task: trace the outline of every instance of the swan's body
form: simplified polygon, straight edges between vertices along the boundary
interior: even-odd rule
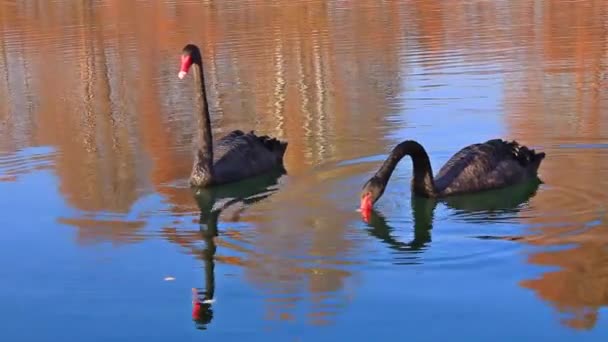
[[[251,178],[283,167],[283,163],[282,158],[287,144],[267,136],[258,136],[252,131],[245,133],[239,130],[234,130],[216,141],[214,148],[213,169],[213,184],[224,184],[242,180],[247,178]],[[199,160],[195,160],[191,180],[200,178],[198,168]],[[197,182],[193,185],[198,185],[205,182]]]
[[[534,150],[530,150],[514,141],[509,142],[499,139],[495,139],[465,147],[455,154],[440,170],[435,177],[436,195],[440,197],[451,195],[494,189],[517,184],[537,176],[537,171],[545,154],[543,153],[536,154]]]
[[[198,187],[206,187],[238,181],[257,176],[278,169],[283,169],[283,159],[288,143],[266,136],[258,136],[252,131],[245,133],[239,130],[232,131],[218,140],[215,147],[213,146],[209,111],[207,102],[201,54],[197,46],[189,44],[183,50],[181,67],[178,76],[181,80],[187,74],[190,68],[194,69],[194,82],[197,108],[199,112],[197,130],[197,149],[190,179],[191,186]]]
[[[457,152],[440,170],[434,178],[427,153],[419,143],[411,140],[407,140],[397,145],[381,167],[376,173],[364,186],[361,195],[361,209],[369,210],[382,195],[393,171],[401,159],[406,155],[410,155],[413,161],[414,175],[412,182],[412,189],[414,194],[421,197],[436,198],[500,188],[520,183],[537,177],[537,171],[546,153],[538,153],[514,141],[508,142],[501,139],[495,139],[481,143],[470,145]]]

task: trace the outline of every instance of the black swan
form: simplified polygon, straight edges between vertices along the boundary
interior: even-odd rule
[[[403,141],[395,147],[375,175],[368,180],[363,187],[360,197],[360,208],[363,214],[370,212],[374,204],[382,195],[394,169],[402,158],[406,155],[410,155],[413,162],[413,169],[412,190],[414,195],[429,198],[439,198],[454,195],[472,193],[481,191],[506,187],[537,178],[537,170],[545,156],[544,152],[537,153],[533,150],[514,141],[508,142],[501,139],[493,139],[482,143],[472,144],[460,150],[442,167],[437,175],[433,177],[429,157],[422,145],[412,140]]]
[[[283,159],[288,143],[268,136],[258,136],[252,131],[245,133],[239,130],[235,130],[218,140],[214,149],[212,141],[212,133],[209,110],[207,101],[201,53],[196,45],[188,44],[183,49],[178,77],[183,80],[191,67],[194,71],[193,76],[195,91],[197,112],[197,146],[194,163],[189,181],[191,186],[201,188],[238,181],[251,177],[263,174],[277,168],[283,168]]]

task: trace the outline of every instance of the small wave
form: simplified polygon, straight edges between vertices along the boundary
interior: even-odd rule
[[[41,146],[37,147],[31,147],[22,149],[12,153],[8,153],[0,154],[0,181],[17,181],[19,176],[41,170],[51,169],[54,164],[54,159],[57,154],[56,150],[47,146]]]

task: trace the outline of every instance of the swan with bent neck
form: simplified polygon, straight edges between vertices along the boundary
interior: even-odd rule
[[[515,185],[536,178],[539,167],[545,156],[544,152],[538,153],[515,141],[508,142],[501,139],[493,139],[488,141],[467,146],[458,151],[440,170],[437,175],[433,177],[431,164],[427,153],[422,145],[412,140],[406,140],[395,146],[381,167],[364,185],[360,195],[360,209],[363,214],[369,214],[374,205],[383,194],[394,170],[403,157],[409,154],[413,163],[413,177],[411,187],[414,195],[429,198],[440,198],[454,195],[472,193]]]

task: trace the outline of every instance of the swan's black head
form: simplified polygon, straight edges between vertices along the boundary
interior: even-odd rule
[[[384,191],[384,184],[378,177],[374,176],[367,181],[364,185],[361,192],[360,197],[360,209],[362,213],[369,213],[373,207],[374,203],[381,197]]]
[[[188,44],[183,48],[181,58],[181,63],[180,70],[178,74],[178,78],[182,79],[186,76],[192,64],[202,65],[202,59],[201,55],[200,50],[196,45],[192,44]]]

